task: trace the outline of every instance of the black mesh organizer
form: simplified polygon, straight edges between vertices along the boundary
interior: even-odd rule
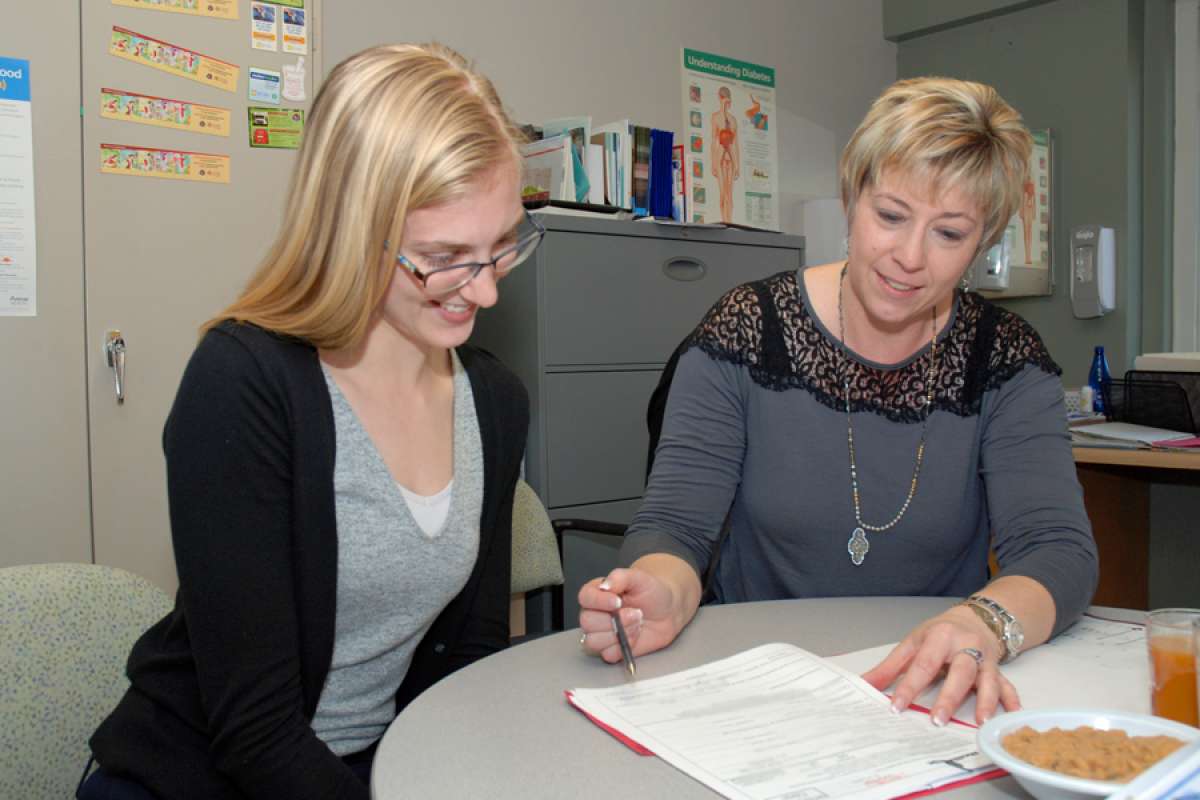
[[[1131,370],[1121,379],[1113,380],[1104,390],[1104,401],[1107,419],[1190,433],[1199,433],[1194,422],[1200,418],[1200,373]]]

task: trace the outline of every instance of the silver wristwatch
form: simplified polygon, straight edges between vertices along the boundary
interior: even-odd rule
[[[1000,663],[1009,662],[1018,655],[1024,642],[1024,633],[1020,622],[1004,607],[990,598],[978,594],[970,596],[964,603],[976,612],[998,638],[1006,652]]]

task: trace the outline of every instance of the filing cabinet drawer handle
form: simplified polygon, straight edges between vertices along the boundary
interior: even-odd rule
[[[697,259],[686,257],[673,257],[664,262],[662,269],[665,275],[673,280],[684,281],[696,281],[702,279],[707,271],[706,265]]]

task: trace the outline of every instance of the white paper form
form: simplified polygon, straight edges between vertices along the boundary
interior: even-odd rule
[[[856,676],[794,645],[776,643],[757,647],[732,657],[679,673],[605,689],[576,689],[571,695],[573,704],[597,720],[653,751],[657,756],[726,797],[743,799],[856,797],[865,800],[883,800],[984,773],[992,766],[977,752],[973,731],[958,726],[936,729],[924,713],[893,714],[885,697]]]
[[[34,172],[29,61],[0,57],[0,316],[37,316],[37,276]]]
[[[1023,709],[1080,707],[1110,709],[1144,714],[1150,712],[1149,664],[1143,625],[1085,616],[1050,642],[1022,654],[1012,662],[1001,667],[1002,673],[1016,686]],[[894,648],[895,643],[826,659],[854,673],[863,673],[878,664]],[[955,715],[957,719],[974,725],[975,698],[972,694]],[[940,680],[916,699],[916,703],[929,708],[941,687]]]

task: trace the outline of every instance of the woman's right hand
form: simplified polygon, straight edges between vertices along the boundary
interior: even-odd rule
[[[619,612],[634,654],[640,656],[660,649],[670,644],[686,622],[680,624],[672,589],[668,583],[652,572],[634,567],[615,569],[603,578],[595,578],[581,588],[578,597],[580,608],[579,623],[583,633],[582,646],[587,652],[600,655],[603,660],[610,663],[620,662],[623,658],[612,625],[612,613]]]

